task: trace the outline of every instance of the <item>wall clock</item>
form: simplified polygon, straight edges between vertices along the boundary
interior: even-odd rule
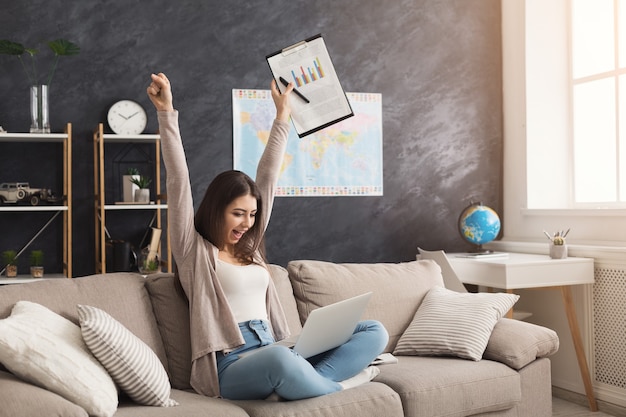
[[[138,103],[132,100],[120,100],[113,104],[108,111],[107,118],[109,126],[114,133],[122,135],[137,135],[143,132],[147,124],[147,115],[145,109]]]

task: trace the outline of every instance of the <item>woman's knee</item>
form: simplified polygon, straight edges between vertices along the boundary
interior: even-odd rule
[[[358,329],[368,335],[372,343],[377,343],[380,349],[384,349],[389,341],[389,337],[388,333],[386,329],[382,323],[376,320],[364,320],[359,323],[360,328]]]

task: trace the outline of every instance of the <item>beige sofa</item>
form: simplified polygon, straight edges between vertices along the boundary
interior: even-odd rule
[[[278,401],[231,401],[197,395],[189,387],[190,355],[188,304],[176,277],[170,274],[158,274],[145,277],[130,273],[117,273],[64,280],[50,280],[34,283],[0,286],[0,319],[8,318],[15,303],[21,300],[28,300],[44,306],[78,324],[77,304],[94,306],[107,312],[150,347],[163,364],[172,387],[171,397],[180,404],[174,407],[140,406],[121,393],[115,417],[175,416],[180,417],[211,416],[229,417],[242,416],[260,417],[303,416],[387,416],[551,416],[551,381],[549,356],[558,349],[558,336],[549,329],[514,320],[500,319],[493,330],[483,360],[476,361],[452,357],[398,356],[398,364],[380,365],[381,373],[374,381],[352,389],[317,398],[290,402]],[[290,262],[287,269],[271,264],[271,271],[293,333],[297,333],[310,311],[317,307],[368,291],[375,292],[363,317],[378,319],[386,326],[390,336],[388,351],[392,352],[430,288],[443,284],[440,267],[432,261],[417,261],[395,264],[338,264],[307,260]],[[52,392],[22,381],[0,366],[0,416],[88,416],[84,409]]]

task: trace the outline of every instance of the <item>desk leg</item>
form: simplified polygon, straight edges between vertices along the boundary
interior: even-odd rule
[[[571,290],[571,286],[562,286],[561,289],[563,300],[571,334],[579,366],[590,408],[591,411],[598,411],[596,400],[594,394],[589,371],[582,342],[576,314]]]
[[[513,319],[513,306],[505,315],[506,318]],[[512,289],[508,289],[505,291],[509,294],[513,294],[513,290]]]

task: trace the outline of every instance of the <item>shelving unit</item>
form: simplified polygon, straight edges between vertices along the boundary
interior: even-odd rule
[[[107,212],[116,211],[141,210],[152,210],[156,212],[156,222],[155,227],[163,229],[163,212],[167,210],[166,195],[161,194],[161,173],[160,136],[156,134],[126,135],[104,134],[104,126],[101,122],[93,134],[94,154],[94,188],[95,200],[94,205],[95,227],[95,247],[96,273],[106,273]],[[121,144],[136,143],[148,146],[153,145],[155,152],[155,164],[154,181],[156,196],[154,204],[111,204],[105,200],[105,143],[117,143]],[[168,272],[172,271],[172,259],[169,234],[164,231],[161,237],[166,239],[166,259],[161,256],[163,244],[159,246],[159,257]]]
[[[0,212],[28,213],[39,212],[51,212],[51,217],[25,245],[17,252],[21,255],[58,216],[62,216],[63,228],[62,247],[62,273],[45,271],[45,278],[72,278],[72,174],[71,170],[72,152],[72,123],[67,123],[64,133],[52,134],[10,133],[0,133],[0,142],[25,143],[61,143],[63,148],[63,178],[62,205],[49,204],[44,202],[37,206],[20,205],[15,203],[0,205]],[[34,281],[29,274],[20,274],[17,278],[3,279],[0,283],[17,283]]]

